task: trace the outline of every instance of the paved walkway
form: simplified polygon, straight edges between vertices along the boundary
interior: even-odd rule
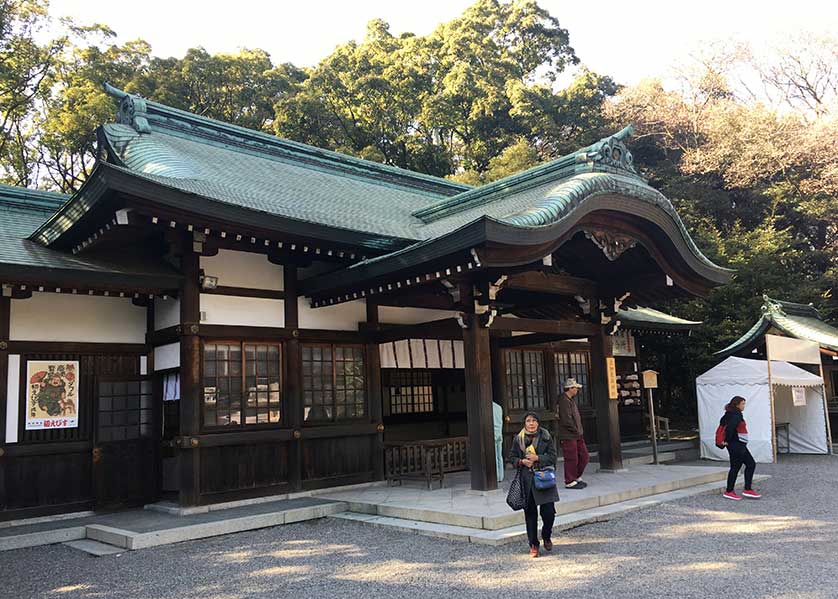
[[[355,599],[425,599],[429,597],[496,599],[500,597],[614,599],[741,597],[765,599],[833,599],[838,584],[838,514],[838,458],[826,456],[781,456],[778,466],[758,465],[758,473],[772,475],[760,488],[766,495],[761,501],[727,502],[716,493],[696,496],[634,512],[609,521],[580,527],[558,535],[553,554],[532,560],[523,543],[494,547],[405,534],[346,521],[323,519],[97,559],[59,544],[0,553],[4,597],[19,599],[271,599],[279,597],[351,597]]]

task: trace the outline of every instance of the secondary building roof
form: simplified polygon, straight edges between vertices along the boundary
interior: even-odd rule
[[[162,268],[157,265],[127,265],[122,262],[116,265],[113,261],[78,256],[46,247],[27,238],[67,201],[69,196],[57,193],[40,191],[4,185],[0,185],[0,282],[29,282],[31,288],[47,280],[54,285],[71,285],[80,286],[91,284],[136,288],[158,288],[162,279],[167,288],[176,289],[179,285],[180,277],[174,270]]]
[[[616,319],[620,321],[622,327],[626,329],[641,332],[659,332],[663,333],[682,332],[689,332],[701,326],[702,322],[686,320],[651,308],[643,307],[621,308],[617,315]]]
[[[748,352],[762,343],[764,335],[774,330],[789,337],[817,342],[824,349],[838,352],[838,329],[823,321],[818,311],[810,304],[801,304],[772,299],[766,295],[764,299],[761,316],[750,330],[732,344],[715,353],[724,357],[739,353]]]

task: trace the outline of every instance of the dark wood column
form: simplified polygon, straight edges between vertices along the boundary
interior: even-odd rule
[[[283,265],[284,291],[284,327],[291,329],[296,333],[285,344],[286,383],[285,388],[286,397],[285,406],[288,423],[293,429],[299,433],[302,427],[304,412],[302,387],[301,362],[302,358],[301,347],[298,336],[299,319],[298,308],[298,274],[296,265]],[[300,490],[302,485],[303,442],[299,434],[292,434],[292,439],[289,443],[288,467],[290,487],[294,490]]]
[[[0,296],[0,509],[5,509],[7,493],[6,488],[5,466],[6,462],[5,451],[6,409],[7,402],[19,400],[7,397],[8,361],[8,343],[10,332],[10,297]]]
[[[379,344],[375,343],[366,343],[365,350],[368,402],[370,413],[370,420],[372,424],[378,425],[378,433],[374,436],[373,459],[373,468],[375,480],[383,480],[384,476],[383,405],[383,400],[381,382],[381,370]],[[367,299],[366,304],[367,323],[377,330],[379,323],[379,312],[377,303]]]
[[[611,338],[603,330],[598,335],[590,336],[591,376],[592,396],[596,414],[599,462],[601,470],[621,470],[623,467],[621,449],[621,436],[619,422],[618,402],[608,398],[608,390],[606,358],[612,356]]]
[[[466,326],[463,333],[464,349],[466,394],[471,482],[472,489],[482,491],[494,490],[498,487],[493,437],[492,384],[492,366],[489,329],[484,326],[481,316],[474,313],[473,291],[470,285],[461,287],[461,300],[467,307],[472,308],[471,313],[464,314],[464,322]]]
[[[179,498],[180,504],[184,506],[198,505],[200,501],[200,449],[197,444],[199,440],[192,438],[200,433],[201,403],[202,399],[201,372],[201,352],[199,332],[200,306],[199,255],[193,251],[191,239],[185,239],[182,248],[181,267],[184,278],[180,292],[180,383],[181,387],[180,412],[180,436],[182,440],[179,455],[180,481]]]
[[[10,313],[11,301],[10,297],[0,295],[0,441],[5,442],[6,402],[14,399],[7,398],[8,356],[8,344],[10,333]],[[2,458],[0,458],[0,463],[2,463]]]

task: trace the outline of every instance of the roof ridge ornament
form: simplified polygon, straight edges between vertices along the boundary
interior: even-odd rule
[[[146,100],[138,95],[128,93],[118,89],[106,82],[104,82],[104,89],[107,94],[120,100],[120,103],[116,118],[117,123],[132,126],[138,133],[151,133],[151,128],[147,119],[147,107]]]
[[[633,125],[630,124],[620,131],[593,144],[581,152],[577,157],[577,162],[590,164],[599,163],[636,174],[638,174],[633,164],[633,156],[627,147],[625,142],[633,135],[634,130]]]

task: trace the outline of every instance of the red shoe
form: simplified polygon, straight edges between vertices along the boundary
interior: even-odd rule
[[[742,496],[746,498],[753,499],[759,499],[763,496],[757,492],[752,489],[747,489],[742,492]]]
[[[530,553],[531,557],[535,558],[539,557],[539,547],[537,546],[531,546],[530,549]]]
[[[723,497],[733,500],[738,501],[742,499],[742,497],[733,491],[726,491],[723,493]]]

